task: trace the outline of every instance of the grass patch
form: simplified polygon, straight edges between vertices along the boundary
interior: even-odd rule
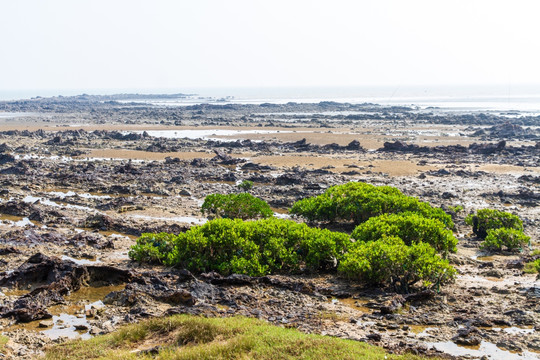
[[[304,334],[294,329],[287,329],[272,325],[260,320],[242,317],[222,318],[208,318],[185,315],[176,315],[171,317],[147,320],[138,324],[128,325],[113,333],[86,340],[78,340],[56,345],[47,349],[45,358],[58,360],[65,359],[157,359],[166,360],[195,359],[199,360],[210,359],[266,359],[270,360],[289,359],[362,359],[366,360],[385,359],[421,359],[421,357],[410,355],[396,355],[388,354],[381,348],[360,342],[324,336]],[[160,346],[153,355],[140,350],[155,348]]]
[[[5,348],[9,340],[8,336],[0,335],[0,354],[6,355],[7,353],[7,349]]]

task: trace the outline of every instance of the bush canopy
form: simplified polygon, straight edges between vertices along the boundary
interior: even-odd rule
[[[384,214],[390,213],[415,212],[427,218],[437,219],[450,229],[454,227],[451,216],[445,213],[442,209],[433,207],[429,204],[421,201],[414,197],[406,196],[396,188],[388,186],[375,186],[370,184],[358,182],[351,182],[344,184],[330,187],[321,195],[300,200],[293,204],[290,213],[304,217],[310,221],[353,221],[356,225],[364,222],[370,218]]]

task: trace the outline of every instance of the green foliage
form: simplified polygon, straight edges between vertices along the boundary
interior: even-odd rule
[[[293,214],[302,216],[310,221],[352,221],[357,225],[372,217],[387,213],[416,212],[425,217],[437,219],[452,229],[454,225],[450,215],[446,214],[442,209],[436,208],[413,197],[406,196],[397,189],[389,186],[375,186],[370,184],[357,182],[352,182],[345,184],[331,187],[319,196],[300,200],[294,204],[290,211]]]
[[[458,206],[450,206],[448,207],[449,211],[454,212],[452,213],[457,214],[465,209],[464,208],[464,207],[460,205],[456,205]]]
[[[142,234],[137,240],[137,246],[130,249],[129,254],[130,258],[134,259],[140,262],[143,262],[159,264],[163,263],[166,259],[167,255],[173,248],[173,242],[176,237],[175,235],[161,232],[157,234],[147,233]]]
[[[244,180],[239,184],[237,185],[240,189],[246,192],[253,188],[253,182],[249,180]]]
[[[150,234],[143,234],[132,248],[129,254],[133,260],[159,262],[169,266],[177,266],[194,272],[217,271],[225,275],[235,273],[257,276],[286,271],[298,271],[304,267],[311,271],[332,269],[347,250],[351,242],[347,234],[313,228],[288,220],[271,218],[262,220],[245,222],[240,220],[217,219],[200,226],[194,227],[163,243],[152,241]]]
[[[501,228],[507,228],[514,229],[519,231],[523,231],[523,224],[521,220],[517,215],[493,209],[481,209],[475,214],[471,214],[466,217],[465,221],[468,225],[473,226],[473,233],[483,240],[488,234],[489,230],[493,230]]]
[[[509,228],[500,228],[496,229],[488,230],[488,233],[484,241],[481,246],[484,249],[491,251],[499,251],[503,250],[503,247],[510,251],[520,250],[530,242],[530,238],[521,231]]]
[[[406,245],[412,245],[418,243],[428,243],[436,250],[445,254],[456,251],[457,240],[451,231],[447,229],[443,223],[436,219],[426,218],[416,213],[402,213],[398,214],[386,214],[371,218],[362,224],[356,227],[351,236],[358,241],[365,242],[375,241],[384,237],[397,237],[403,241]]]
[[[207,195],[201,208],[201,212],[220,218],[243,219],[248,219],[267,218],[272,216],[273,212],[270,207],[266,202],[247,193],[243,193],[239,194],[230,194],[226,195],[220,194]]]
[[[536,259],[536,260],[526,263],[524,268],[524,272],[527,273],[531,274],[536,273],[540,273],[540,259]]]
[[[388,285],[393,287],[398,291],[408,292],[412,285],[421,281],[424,288],[438,287],[453,280],[455,276],[455,269],[445,260],[439,257],[436,252],[428,243],[415,243],[408,247],[401,239],[394,237],[383,237],[375,241],[356,243],[339,264],[338,271],[342,276],[376,285]]]

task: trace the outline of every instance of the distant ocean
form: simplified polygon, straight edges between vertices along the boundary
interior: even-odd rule
[[[317,103],[321,101],[329,101],[353,103],[374,103],[384,105],[394,105],[415,106],[423,109],[431,107],[436,107],[448,111],[462,111],[466,112],[477,111],[516,111],[536,113],[540,113],[540,85],[498,86],[421,86],[371,87],[287,87],[279,88],[275,87],[255,88],[194,88],[162,89],[103,89],[81,90],[39,90],[17,91],[0,91],[0,100],[8,100],[23,99],[38,96],[46,97],[60,95],[66,96],[84,94],[115,94],[120,93],[163,94],[180,93],[197,95],[182,99],[149,100],[146,102],[158,105],[171,106],[183,106],[203,103],[220,104],[235,103],[239,104],[284,103],[292,102],[305,103]]]

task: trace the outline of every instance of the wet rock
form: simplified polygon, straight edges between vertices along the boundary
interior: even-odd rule
[[[373,333],[366,335],[366,337],[369,340],[376,342],[380,342],[382,338],[382,336],[378,333]]]
[[[216,156],[212,161],[216,161],[222,164],[227,165],[234,165],[243,162],[247,161],[246,160],[239,158],[234,158],[231,156],[218,149],[214,149]]]
[[[43,320],[45,321],[40,321],[38,325],[41,328],[45,328],[52,327],[54,324],[55,323],[51,320]]]
[[[2,247],[4,248],[0,248],[0,255],[16,254],[20,254],[21,252],[20,250],[14,247]]]
[[[276,185],[282,185],[280,186],[289,185],[301,184],[303,183],[303,179],[300,175],[292,174],[285,174],[277,177],[275,181]]]
[[[106,304],[111,304],[119,306],[132,306],[138,303],[142,298],[147,297],[160,302],[176,305],[179,304],[192,305],[196,302],[190,292],[183,289],[172,289],[164,285],[156,284],[143,284],[131,283],[126,286],[124,290],[112,292],[105,297],[103,301]]]
[[[345,149],[350,150],[357,150],[355,151],[361,150],[365,150],[360,144],[360,142],[356,140],[354,140],[345,146]]]
[[[183,196],[192,196],[192,194],[188,191],[184,189],[180,190],[179,194]]]
[[[483,276],[489,277],[502,278],[504,277],[504,273],[501,271],[497,269],[491,269],[480,274]]]
[[[471,346],[475,346],[480,344],[482,340],[478,335],[478,329],[475,327],[465,327],[467,328],[458,329],[457,336],[453,337],[452,340],[455,343],[459,345]]]
[[[382,314],[391,314],[396,312],[400,309],[401,309],[403,305],[406,301],[404,297],[401,295],[395,295],[389,300],[388,300],[381,305],[380,305],[379,309]]]

